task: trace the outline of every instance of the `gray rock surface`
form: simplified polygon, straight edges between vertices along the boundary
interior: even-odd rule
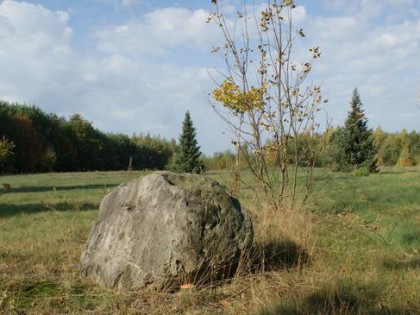
[[[237,200],[229,195],[221,185],[200,175],[178,174],[167,172],[156,172],[121,185],[105,196],[100,206],[99,217],[92,229],[81,257],[82,274],[110,287],[122,290],[133,290],[145,288],[164,289],[184,283],[201,283],[229,277],[235,270],[242,255],[248,251],[253,241],[253,231],[251,222]]]

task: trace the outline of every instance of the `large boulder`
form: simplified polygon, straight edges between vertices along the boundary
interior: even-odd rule
[[[253,231],[251,222],[237,200],[230,195],[221,185],[200,175],[178,174],[167,172],[157,172],[121,185],[105,196],[100,206],[99,219],[93,226],[81,258],[82,273],[109,287],[125,290],[148,288],[162,289],[179,285],[183,283],[203,283],[231,276],[240,261],[248,251],[253,241]]]

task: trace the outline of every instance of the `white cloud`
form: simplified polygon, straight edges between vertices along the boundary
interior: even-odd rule
[[[42,46],[51,43],[67,45],[72,33],[71,29],[65,26],[69,19],[68,14],[62,11],[52,12],[39,5],[35,5],[23,2],[19,3],[14,1],[4,0],[0,6],[0,24],[2,35],[6,38],[10,40],[14,37],[18,40],[24,40],[31,41],[31,45],[35,46],[37,45]]]
[[[107,3],[112,4],[116,6],[128,6],[136,4],[142,2],[142,0],[95,0],[96,2],[103,3]]]
[[[70,45],[72,34],[71,28],[67,27],[68,15],[62,11],[52,12],[40,6],[26,3],[20,3],[12,1],[3,1],[0,5],[0,32],[1,36],[0,47],[0,82],[2,94],[10,98],[14,97],[21,98],[27,102],[37,101],[40,95],[52,93],[52,88],[61,84],[67,75],[74,71],[71,64],[73,55]],[[51,89],[46,89],[49,85]]]
[[[137,18],[132,18],[122,23],[94,30],[90,45],[83,52],[75,49],[74,42],[83,35],[72,30],[70,17],[66,12],[49,10],[42,6],[21,2],[7,0],[0,3],[0,97],[10,100],[37,104],[46,110],[61,114],[79,112],[102,130],[127,133],[140,132],[158,133],[166,137],[177,138],[185,111],[190,110],[198,132],[199,141],[207,153],[228,147],[228,139],[221,134],[225,126],[212,112],[204,94],[212,89],[213,84],[207,75],[210,66],[219,62],[208,53],[211,46],[221,38],[220,30],[204,22],[209,13],[204,10],[191,10],[183,8],[162,8]],[[350,13],[346,11],[327,17],[315,16],[300,6],[296,12],[295,21],[304,26],[310,44],[320,45],[323,53],[320,63],[315,65],[314,79],[322,82],[330,102],[330,116],[339,124],[346,114],[352,88],[358,85],[368,115],[372,118],[373,125],[381,125],[386,129],[412,128],[418,125],[420,110],[413,110],[418,99],[420,66],[418,59],[420,48],[420,20],[413,15],[384,26],[373,23],[379,13],[376,0],[375,5],[367,6],[360,0]],[[385,0],[395,6],[404,4],[406,0]]]
[[[108,26],[98,31],[97,35],[99,42],[99,48],[106,53],[118,53],[122,52],[131,55],[152,54],[161,54],[167,52],[167,49],[179,45],[183,45],[184,49],[193,48],[205,49],[210,50],[210,44],[216,40],[219,34],[216,28],[210,26],[206,22],[209,12],[201,9],[193,11],[182,8],[163,8],[147,14],[142,18],[130,20],[121,25],[114,25]]]
[[[323,85],[331,102],[330,107],[330,113],[336,124],[342,122],[345,116],[352,88],[358,87],[365,105],[367,114],[371,117],[371,126],[381,125],[386,129],[398,130],[405,126],[410,129],[419,126],[414,122],[420,118],[420,111],[413,110],[416,106],[416,99],[419,93],[418,78],[420,67],[418,60],[420,53],[420,19],[407,19],[384,26],[374,22],[377,13],[373,14],[366,14],[367,11],[372,12],[376,10],[367,9],[363,5],[368,1],[360,1],[360,8],[355,12],[337,17],[314,17],[307,25],[311,31],[312,40],[321,46],[323,53],[319,66],[315,66],[315,77],[323,81]],[[408,120],[405,112],[415,113]],[[397,5],[397,1],[393,1],[392,5]]]
[[[396,13],[405,11],[406,12],[411,8],[416,5],[417,0],[350,0],[323,0],[324,7],[328,10],[334,11],[341,14],[352,14],[357,13],[360,17],[371,18],[378,17],[383,10],[389,9]]]
[[[330,41],[340,40],[343,41],[353,38],[358,37],[360,38],[360,34],[357,32],[362,29],[355,17],[339,17],[323,18],[315,19],[312,25],[311,25],[314,29],[310,28],[310,33],[319,38]]]
[[[147,59],[153,53],[163,53],[178,45],[187,46],[196,50],[204,50],[201,46],[209,43],[208,38],[214,35],[205,31],[205,22],[206,12],[202,10],[192,11],[170,8],[152,12],[140,20],[131,20],[123,25],[110,26],[98,34],[96,47],[86,53],[75,51],[72,46],[73,30],[68,26],[69,16],[63,11],[52,12],[41,6],[23,2],[5,1],[0,4],[0,68],[0,97],[7,100],[35,104],[48,111],[64,115],[79,112],[101,129],[108,131],[130,133],[149,132],[177,139],[185,111],[190,110],[198,131],[198,138],[207,152],[226,147],[226,142],[218,137],[223,127],[211,110],[205,99],[204,93],[210,85],[210,79],[202,73],[207,73],[207,69],[200,66],[182,66],[162,58],[153,63]],[[216,133],[212,130],[211,125],[216,127]]]
[[[300,5],[298,7],[297,5],[293,12],[293,19],[294,23],[300,23],[307,19],[307,12],[305,7]]]
[[[138,0],[123,0],[121,1],[124,6],[125,4],[125,6],[134,4],[138,2]]]
[[[389,5],[396,6],[402,6],[400,7],[408,6],[412,5],[416,0],[384,0],[385,3]]]

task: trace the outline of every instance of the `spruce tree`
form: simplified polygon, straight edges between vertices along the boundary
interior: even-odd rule
[[[358,168],[365,167],[370,172],[377,172],[376,158],[377,150],[374,141],[373,132],[367,125],[368,121],[362,109],[362,103],[357,89],[354,89],[351,101],[351,109],[348,114],[344,127],[341,127],[337,141],[338,148],[336,156],[336,162],[339,170],[344,171],[349,171],[354,168]]]
[[[182,133],[179,138],[180,146],[179,152],[175,162],[175,171],[181,172],[192,173],[198,173],[203,171],[203,165],[200,159],[201,154],[200,147],[196,139],[196,132],[191,119],[189,112],[187,111],[184,119],[182,129]]]

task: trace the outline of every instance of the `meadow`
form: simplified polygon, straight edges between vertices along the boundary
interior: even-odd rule
[[[315,191],[308,205],[298,210],[285,209],[280,213],[274,213],[254,200],[251,177],[246,177],[247,184],[242,191],[240,200],[253,219],[256,236],[256,246],[264,256],[252,270],[245,271],[228,281],[215,285],[174,292],[119,292],[101,287],[80,276],[78,262],[92,224],[97,218],[99,204],[105,194],[118,184],[143,175],[143,172],[115,172],[59,173],[28,175],[0,176],[0,183],[11,183],[11,190],[0,195],[0,314],[61,314],[65,313],[122,314],[336,314],[420,314],[420,168],[388,168],[367,177],[341,173],[333,173],[325,169],[316,169]],[[230,179],[226,172],[210,172],[208,176],[227,183]]]

